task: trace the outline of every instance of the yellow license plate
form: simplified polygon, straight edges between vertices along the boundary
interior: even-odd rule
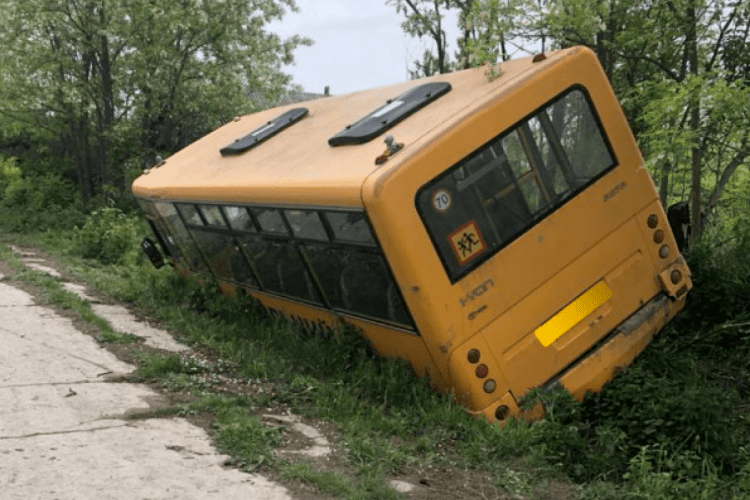
[[[556,314],[541,326],[535,330],[535,336],[545,348],[547,347],[596,309],[608,300],[612,295],[610,288],[602,281],[600,281],[577,298]]]

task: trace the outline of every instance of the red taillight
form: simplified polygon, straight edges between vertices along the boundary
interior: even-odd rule
[[[485,378],[488,374],[489,371],[487,365],[483,364],[481,364],[476,368],[475,373],[478,378]]]
[[[664,240],[664,231],[660,229],[659,229],[654,232],[653,239],[653,241],[658,244],[662,243]]]

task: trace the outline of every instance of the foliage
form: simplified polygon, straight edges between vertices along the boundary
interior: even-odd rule
[[[19,182],[21,178],[21,170],[16,164],[15,158],[5,158],[0,156],[0,201],[5,197],[5,190],[10,185]]]
[[[73,183],[55,174],[47,174],[45,175],[34,175],[14,178],[6,187],[3,201],[6,206],[33,211],[49,210],[53,208],[64,208],[76,206],[78,202],[77,192]]]
[[[386,4],[396,7],[396,12],[403,15],[405,19],[402,23],[403,30],[409,35],[421,39],[425,36],[434,42],[437,55],[433,57],[431,51],[426,51],[421,62],[417,62],[415,71],[411,72],[413,78],[429,76],[434,73],[446,73],[452,68],[448,59],[446,34],[442,25],[444,12],[453,6],[451,0],[386,0]]]
[[[750,283],[747,278],[750,274],[750,255],[747,250],[750,246],[750,217],[743,217],[727,223],[723,221],[716,221],[708,226],[705,238],[691,249],[688,255],[688,261],[694,276],[694,289],[689,296],[690,301],[681,322],[694,329],[702,329],[700,337],[705,345],[712,344],[726,348],[737,347],[734,342],[723,343],[729,339],[722,336],[731,334],[734,330],[725,327],[725,323],[740,322],[750,316]]]
[[[77,3],[60,0],[1,0],[0,20],[5,28],[0,33],[0,127],[3,146],[16,151],[10,144],[23,145],[18,164],[26,174],[45,164],[49,173],[74,178],[84,201],[99,195],[106,201],[119,196],[128,188],[125,168],[133,157],[149,167],[157,153],[172,152],[249,108],[248,89],[273,95],[281,91],[290,79],[280,71],[281,65],[292,62],[293,48],[310,42],[297,36],[284,40],[266,30],[267,23],[281,18],[287,9],[296,10],[295,0],[213,0],[109,2],[86,0]]]
[[[139,229],[136,217],[126,215],[119,209],[112,207],[105,207],[91,213],[81,228],[76,230],[74,235],[80,255],[85,258],[95,259],[105,264],[121,262],[128,258],[133,258],[137,248],[136,237]]]
[[[412,76],[434,70],[434,61],[448,60],[442,47],[447,43],[436,30],[442,26],[440,16],[448,9],[458,9],[462,36],[459,41],[458,63],[441,62],[437,67],[446,69],[487,65],[490,80],[501,76],[495,66],[496,61],[508,59],[514,51],[535,52],[575,45],[584,45],[594,50],[620,101],[650,168],[658,182],[663,204],[690,199],[693,244],[699,239],[703,226],[702,222],[733,202],[726,193],[741,166],[747,165],[750,158],[750,82],[747,76],[750,63],[750,1],[729,2],[709,0],[682,0],[671,2],[642,2],[635,0],[604,2],[596,0],[486,0],[424,1],[390,0],[407,18],[403,26],[406,33],[413,36],[432,36],[436,41],[437,55],[426,51]],[[741,196],[746,199],[747,188]]]

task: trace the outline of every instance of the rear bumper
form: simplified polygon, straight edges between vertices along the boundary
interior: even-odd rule
[[[664,294],[659,294],[614,330],[600,346],[594,349],[555,380],[551,381],[550,386],[557,382],[570,392],[576,400],[583,400],[587,392],[597,392],[620,371],[631,364],[635,358],[649,343],[656,334],[684,307],[686,295],[677,300],[673,301]]]
[[[579,401],[583,399],[587,392],[597,392],[620,371],[632,363],[638,354],[642,352],[656,334],[684,307],[686,294],[674,301],[665,294],[661,293],[651,300],[616,328],[612,333],[586,353],[566,370],[545,384],[543,388],[552,388],[560,384]],[[538,406],[527,412],[521,410],[512,394],[508,393],[499,400],[483,410],[471,413],[477,416],[483,416],[490,421],[495,421],[498,407],[507,405],[508,412],[499,412],[511,416],[535,419],[543,417],[543,410]]]

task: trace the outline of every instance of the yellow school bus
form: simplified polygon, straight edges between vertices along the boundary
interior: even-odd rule
[[[308,332],[322,334],[343,322],[358,328],[380,355],[402,357],[438,390],[449,390],[468,411],[494,422],[523,414],[519,407],[531,389],[563,386],[577,399],[600,388],[640,353],[660,329],[683,308],[691,279],[630,129],[594,53],[579,47],[502,63],[497,78],[491,79],[479,68],[272,109],[235,119],[144,173],[133,183],[133,190],[172,265],[184,272],[213,276],[228,294],[244,290],[270,312],[301,323]]]

